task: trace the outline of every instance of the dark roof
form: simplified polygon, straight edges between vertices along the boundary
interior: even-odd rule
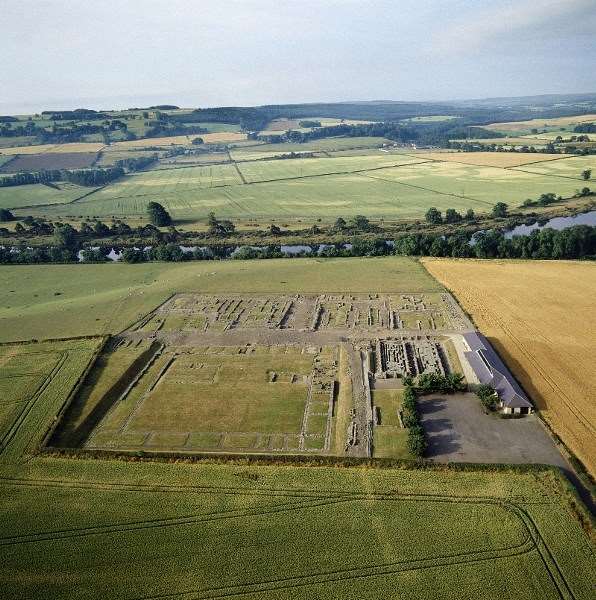
[[[463,336],[471,351],[463,353],[481,383],[491,385],[497,392],[504,406],[511,408],[532,407],[531,403],[519,385],[486,338],[479,333],[464,333]]]

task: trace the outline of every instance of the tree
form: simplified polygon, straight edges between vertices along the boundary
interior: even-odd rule
[[[138,263],[146,261],[146,255],[142,250],[135,248],[125,248],[122,253],[121,258],[122,261],[128,263]]]
[[[464,218],[468,221],[471,221],[475,220],[475,213],[473,209],[471,208],[467,210]]]
[[[281,234],[282,232],[280,228],[276,225],[275,224],[271,224],[269,228],[270,232],[270,234],[276,236]]]
[[[356,215],[351,221],[352,227],[361,231],[370,231],[370,224],[369,219],[362,215]]]
[[[502,202],[497,202],[493,207],[492,212],[492,216],[495,217],[506,217],[508,213],[508,206],[506,203]]]
[[[409,428],[407,443],[408,449],[411,454],[416,457],[422,457],[427,449],[427,441],[422,426],[416,426]]]
[[[476,394],[477,396],[486,410],[491,411],[495,410],[497,405],[498,398],[497,394],[495,390],[491,385],[486,384],[482,384],[477,387]]]
[[[53,241],[56,246],[62,249],[74,250],[77,245],[77,233],[75,229],[68,224],[55,224],[54,230]]]
[[[345,220],[341,217],[339,217],[336,221],[334,225],[334,229],[341,231],[341,230],[345,229],[347,224]]]
[[[225,236],[233,234],[235,231],[235,226],[231,221],[227,220],[218,220],[213,212],[209,212],[207,223],[209,227],[209,233],[213,235]]]
[[[462,221],[463,218],[461,214],[454,209],[450,208],[446,210],[445,217],[445,223],[456,223]]]
[[[435,224],[441,224],[443,220],[442,221],[442,216],[440,211],[436,207],[432,207],[428,209],[425,215],[425,218],[428,223]]]
[[[592,174],[592,170],[590,169],[586,169],[582,171],[582,178],[587,181],[588,180],[590,179]]]
[[[154,202],[150,202],[147,206],[147,210],[151,223],[156,226],[159,227],[169,226],[172,222],[171,216],[167,211],[161,204]]]
[[[0,209],[0,222],[7,222],[12,221],[14,220],[14,216],[11,212],[10,210],[1,208],[3,209]]]

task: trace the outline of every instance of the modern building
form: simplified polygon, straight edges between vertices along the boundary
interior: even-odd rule
[[[505,414],[528,414],[533,412],[533,406],[519,385],[486,338],[477,332],[463,334],[464,346],[464,356],[473,370],[480,383],[490,385],[496,390],[499,398],[499,406]]]

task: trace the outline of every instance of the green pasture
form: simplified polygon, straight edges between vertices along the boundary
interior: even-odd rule
[[[544,175],[571,178],[579,181],[572,184],[578,187],[582,187],[587,186],[592,188],[596,187],[596,155],[581,157],[571,157],[558,160],[548,161],[517,167],[515,169]],[[592,170],[592,179],[585,181],[582,176],[583,170]]]
[[[417,262],[405,257],[383,257],[358,259],[312,259],[288,260],[199,262],[176,264],[169,263],[77,265],[18,265],[1,267],[2,285],[0,289],[0,342],[36,338],[41,339],[92,334],[115,333],[128,327],[176,292],[193,291],[205,292],[314,293],[337,292],[424,292],[441,291],[441,287]]]
[[[359,171],[363,171],[419,162],[423,163],[424,159],[417,160],[413,157],[402,155],[381,154],[370,156],[350,156],[346,157],[289,159],[248,162],[238,166],[246,181],[250,183],[307,177],[331,174],[341,174]]]
[[[29,206],[67,204],[94,190],[94,188],[90,187],[84,187],[65,182],[58,182],[50,186],[38,184],[4,187],[0,187],[0,208],[16,209]]]
[[[566,197],[574,194],[578,187],[576,182],[546,175],[532,174],[518,170],[460,164],[451,162],[434,162],[407,166],[374,172],[371,176],[403,186],[432,191],[446,195],[438,208],[445,208],[453,205],[446,198],[450,196],[468,200],[483,205],[485,211],[500,200],[514,206],[520,205],[525,198],[537,197],[543,192],[553,192]],[[475,204],[470,204],[471,208],[476,208]]]

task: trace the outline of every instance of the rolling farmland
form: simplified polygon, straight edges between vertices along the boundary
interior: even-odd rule
[[[424,264],[435,277],[456,295],[465,310],[471,314],[477,325],[504,356],[517,377],[536,402],[544,417],[553,429],[583,462],[593,475],[596,471],[596,437],[594,427],[596,416],[593,400],[596,395],[596,373],[593,368],[593,360],[596,350],[596,333],[593,316],[593,293],[596,288],[596,269],[593,264],[567,262],[442,260],[424,259]]]
[[[147,202],[154,201],[162,203],[175,219],[194,221],[207,218],[209,211],[230,219],[285,220],[292,221],[317,218],[328,220],[362,214],[375,218],[420,218],[430,206],[454,208],[463,211],[472,208],[479,213],[488,212],[498,200],[517,207],[527,198],[536,198],[547,191],[567,197],[576,193],[580,186],[577,180],[560,173],[580,173],[582,165],[592,165],[592,160],[551,155],[496,153],[407,153],[372,149],[328,151],[315,157],[274,160],[277,153],[287,151],[315,149],[314,144],[265,144],[231,151],[232,162],[196,165],[205,159],[200,155],[163,160],[157,169],[128,175],[71,206],[43,208],[39,212],[49,218],[75,215],[124,218],[145,215]],[[228,160],[225,154],[217,153],[217,160]],[[354,142],[348,138],[338,138],[346,142]]]

